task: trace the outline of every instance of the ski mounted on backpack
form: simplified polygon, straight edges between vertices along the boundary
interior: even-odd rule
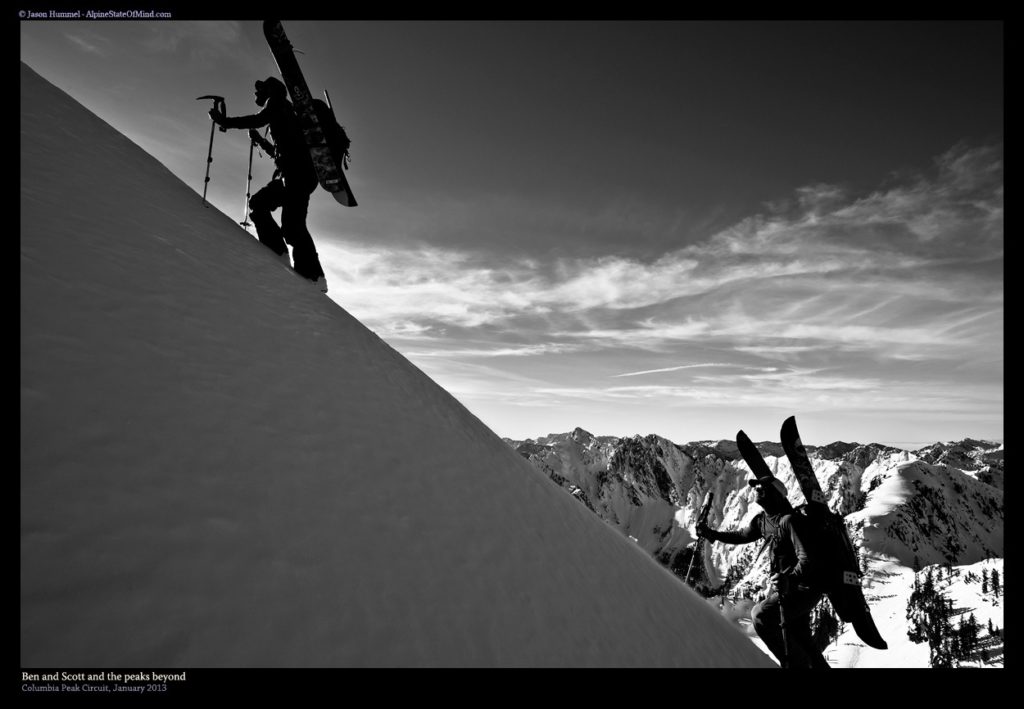
[[[870,609],[863,595],[860,579],[861,573],[856,555],[843,518],[829,509],[805,448],[801,442],[794,417],[789,417],[782,424],[780,435],[782,445],[803,493],[806,503],[798,508],[820,531],[824,549],[831,555],[832,572],[826,580],[824,590],[840,619],[852,624],[859,638],[872,648],[887,649],[887,644],[880,634],[870,613]]]
[[[751,440],[741,429],[737,434],[736,441],[740,452],[744,460],[748,465],[756,478],[761,479],[767,477],[774,477],[774,475]]]
[[[293,48],[285,33],[281,21],[263,21],[264,33],[290,97],[313,162],[320,185],[344,206],[355,207],[357,203],[344,174],[348,144],[348,139],[334,118],[333,109],[321,100],[312,98],[295,56]]]

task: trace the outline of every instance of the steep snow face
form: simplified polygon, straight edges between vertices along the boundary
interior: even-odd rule
[[[21,665],[42,666],[770,666],[770,661],[709,606],[637,547],[537,472],[447,393],[348,314],[293,273],[228,217],[201,205],[200,196],[109,126],[23,65],[21,75]],[[197,139],[197,182],[206,143]]]
[[[900,465],[894,470],[881,469],[866,477],[869,491],[864,509],[849,516],[847,520],[861,546],[874,553],[895,558],[907,566],[932,564],[948,561],[959,564],[968,564],[1003,555],[1003,492],[980,482],[962,471],[942,465],[929,465],[921,460]]]

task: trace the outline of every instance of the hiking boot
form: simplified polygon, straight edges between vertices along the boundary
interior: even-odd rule
[[[287,249],[282,253],[278,255],[283,264],[290,268],[292,267],[291,261],[289,253]]]
[[[328,293],[328,289],[327,282],[325,276],[321,276],[314,281],[315,287],[319,290],[324,293]]]

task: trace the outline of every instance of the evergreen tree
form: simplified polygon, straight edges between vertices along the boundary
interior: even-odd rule
[[[959,634],[954,632],[947,637],[943,639],[944,644],[949,656],[952,666],[958,666],[961,659],[965,657],[964,651]]]
[[[992,569],[991,580],[992,591],[994,595],[1000,595],[1001,589],[1000,581],[1000,577],[999,573],[997,569]]]
[[[987,594],[988,590],[989,576],[987,568],[983,568],[982,575],[982,593]]]
[[[920,571],[921,567],[920,562],[918,557],[915,553],[913,560],[912,568],[916,575]]]
[[[934,594],[934,584],[933,571],[930,566],[926,572],[922,590],[925,598],[931,598]]]
[[[962,621],[957,634],[959,639],[960,655],[961,659],[968,659],[976,651],[978,643],[978,636],[980,627],[973,613]]]
[[[908,625],[908,639],[915,643],[921,643],[928,639],[922,622],[920,613],[913,611],[908,611],[907,615]]]
[[[923,609],[921,620],[923,633],[929,645],[930,655],[930,666],[935,667],[954,667],[955,661],[953,650],[953,633],[950,618],[951,604],[942,593],[938,592],[930,581],[930,572],[925,581],[925,591],[922,599]]]
[[[948,642],[944,642],[940,639],[936,645],[930,645],[931,650],[930,657],[930,666],[934,668],[951,668],[955,666],[952,652],[949,646]]]
[[[823,651],[838,638],[840,631],[840,623],[827,597],[825,597],[813,611],[811,623],[812,636],[818,649]]]
[[[915,586],[909,597],[906,610],[906,616],[908,632],[908,638],[915,643],[919,643],[923,642],[927,639],[924,629],[922,619],[922,613],[923,605],[922,600],[923,592],[917,581],[915,575]]]

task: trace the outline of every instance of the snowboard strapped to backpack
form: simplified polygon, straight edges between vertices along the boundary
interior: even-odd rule
[[[338,123],[331,107],[326,101],[315,97],[312,102],[316,117],[332,154],[336,156],[345,169],[349,168],[350,156],[349,149],[351,142],[343,126]]]

